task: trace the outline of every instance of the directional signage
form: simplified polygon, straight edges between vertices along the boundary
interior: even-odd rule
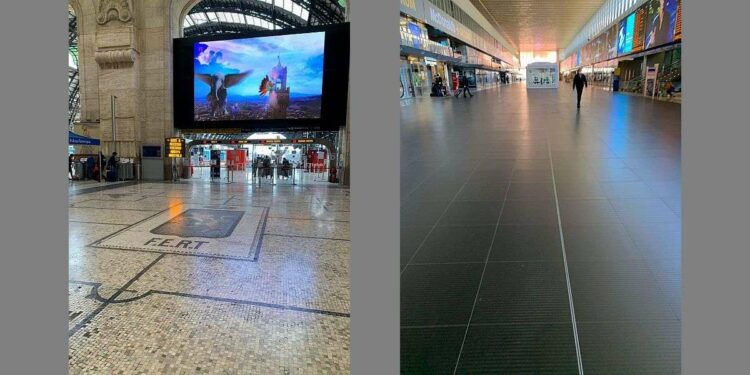
[[[185,153],[185,139],[176,137],[172,137],[170,138],[166,138],[165,142],[166,146],[166,151],[167,157],[172,158],[180,158],[184,157]]]

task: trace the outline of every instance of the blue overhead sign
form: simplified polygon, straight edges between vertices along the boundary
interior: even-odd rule
[[[69,131],[69,144],[72,145],[100,145],[100,141],[97,139],[95,139],[83,136]]]

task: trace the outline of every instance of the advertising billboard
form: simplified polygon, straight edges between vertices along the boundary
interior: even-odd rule
[[[626,54],[632,52],[633,46],[633,37],[635,22],[635,13],[631,13],[625,20],[625,37],[624,46],[622,52]]]
[[[606,40],[607,46],[607,59],[614,59],[617,55],[617,45],[618,29],[619,31],[618,25],[613,25],[608,31]]]
[[[418,25],[412,22],[408,22],[407,24],[407,28],[410,34],[414,36],[414,38],[412,38],[413,44],[412,46],[415,48],[420,49],[422,48],[422,44],[421,40],[422,36],[422,28]]]
[[[194,129],[215,130],[234,128],[250,131],[278,129],[283,130],[307,129],[312,130],[335,129],[346,122],[349,57],[349,24],[340,24],[273,31],[261,31],[237,34],[174,39],[174,127],[180,129]]]
[[[647,49],[670,43],[675,40],[676,33],[681,38],[681,13],[678,18],[678,10],[682,11],[678,0],[652,0],[647,3],[648,9],[648,14],[646,31],[645,48]],[[677,29],[678,21],[679,17],[679,29]]]
[[[194,43],[194,85],[193,96],[195,121],[229,121],[278,118],[283,119],[320,119],[322,94],[325,32],[308,33],[225,40],[201,41]],[[284,111],[274,110],[283,105]]]

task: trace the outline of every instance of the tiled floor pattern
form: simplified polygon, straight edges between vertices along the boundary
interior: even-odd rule
[[[348,217],[349,193],[346,189],[316,185],[280,186],[214,182],[196,180],[177,183],[124,184],[97,190],[70,188],[69,288],[70,374],[349,374],[350,249]]]
[[[681,273],[680,105],[590,89],[585,92],[581,110],[576,112],[573,90],[527,90],[521,84],[482,91],[472,99],[419,100],[402,103],[401,238],[401,362],[403,374],[612,374],[680,374]]]

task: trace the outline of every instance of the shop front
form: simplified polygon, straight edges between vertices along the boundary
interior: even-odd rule
[[[410,81],[414,94],[415,97],[429,96],[432,83],[430,69],[423,58],[408,56],[407,60],[409,67]]]
[[[483,69],[476,69],[476,84],[478,88],[486,88],[498,85],[500,81],[500,72],[498,71]]]
[[[442,95],[449,95],[453,92],[453,88],[451,84],[450,73],[450,66],[448,63],[431,58],[425,58],[425,62],[429,69],[428,73],[431,81],[433,84],[437,84],[439,80],[442,84],[442,87],[436,87],[432,89],[432,93],[436,95],[436,91],[440,91]]]

